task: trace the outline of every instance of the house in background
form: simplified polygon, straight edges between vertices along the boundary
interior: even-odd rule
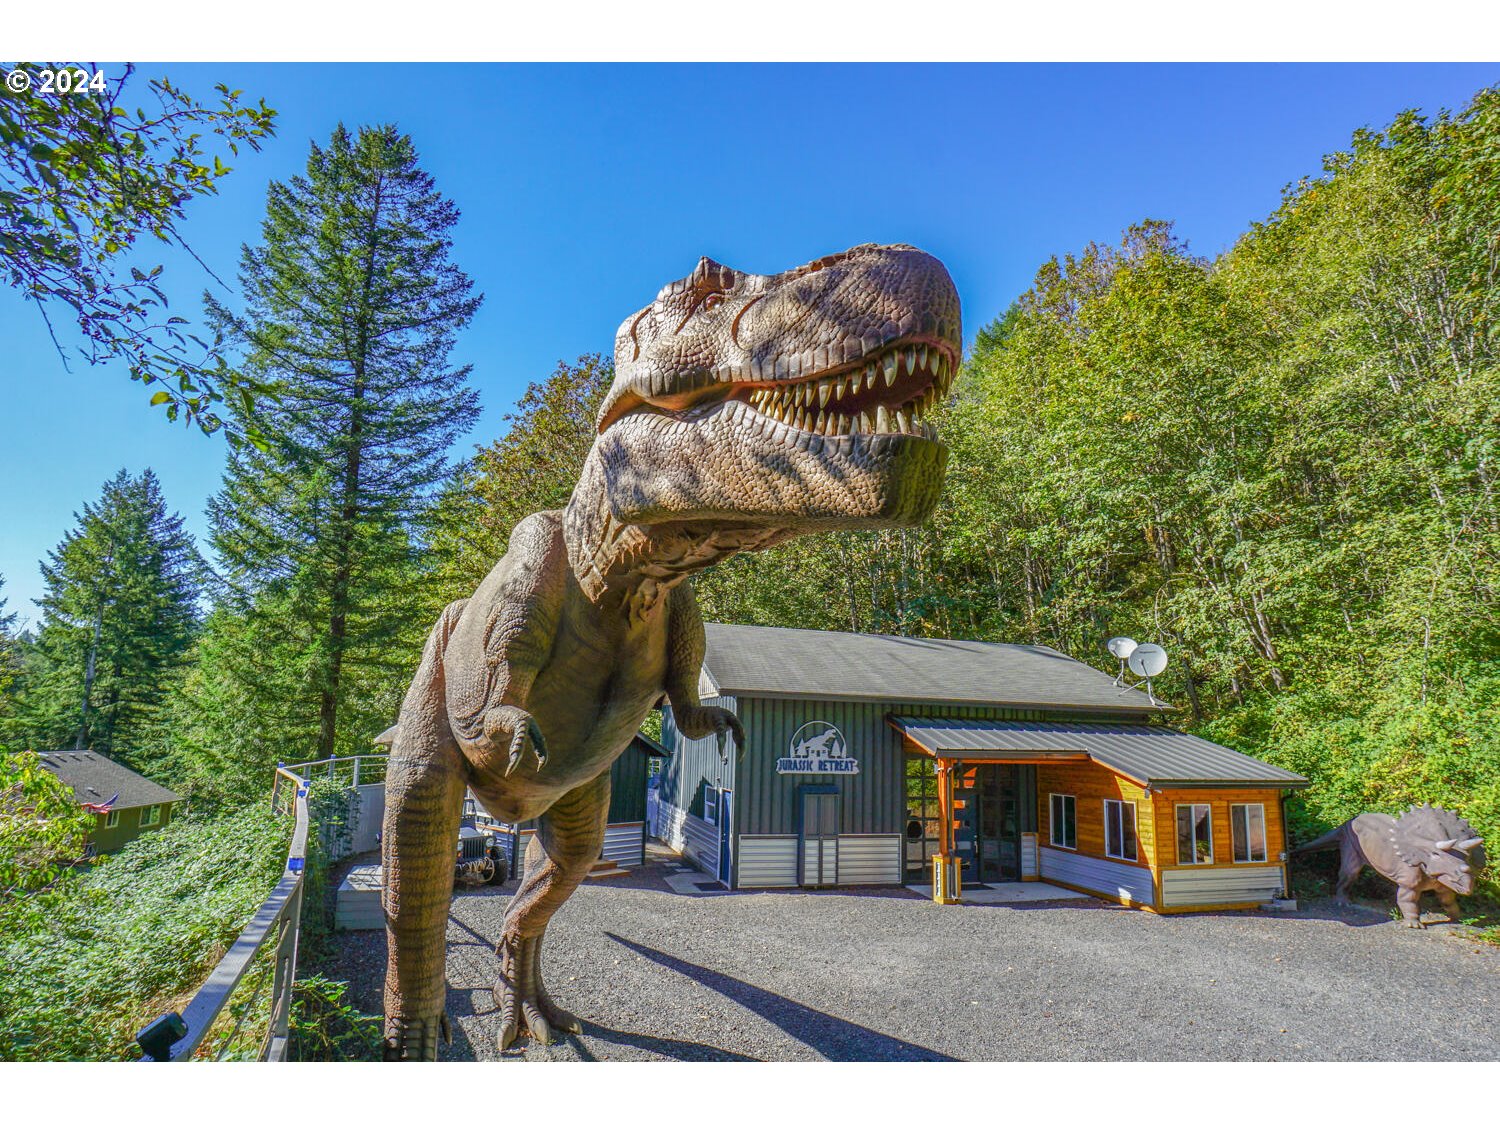
[[[964,886],[1041,880],[1159,913],[1256,906],[1286,893],[1283,795],[1308,784],[1301,776],[1165,725],[1162,705],[1110,676],[1045,646],[709,624],[699,688],[704,702],[734,710],[748,734],[742,757],[713,739],[685,739],[665,711],[662,741],[670,751],[659,786],[660,834],[688,860],[730,889],[856,885],[932,885],[934,856],[959,865]]]
[[[114,852],[144,832],[157,830],[170,822],[174,805],[181,799],[177,794],[112,760],[92,751],[58,751],[40,754],[42,765],[71,788],[81,805],[107,806],[107,811],[95,813],[95,825],[90,838],[91,850],[97,854]]]

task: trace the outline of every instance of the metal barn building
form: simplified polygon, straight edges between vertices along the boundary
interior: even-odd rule
[[[659,785],[661,837],[729,889],[930,884],[936,855],[948,858],[966,884],[1040,880],[1162,912],[1258,905],[1285,893],[1284,796],[1308,783],[1300,776],[1167,726],[1146,692],[1117,686],[1111,677],[1048,647],[710,624],[699,695],[736,713],[748,735],[740,755],[710,739],[683,740],[666,710],[662,738],[670,752]]]

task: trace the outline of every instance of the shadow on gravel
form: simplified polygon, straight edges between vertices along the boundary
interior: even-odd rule
[[[955,1061],[953,1057],[885,1035],[870,1029],[810,1008],[730,976],[681,960],[663,952],[643,946],[607,931],[606,936],[648,960],[680,973],[716,991],[763,1018],[832,1061]]]
[[[584,1026],[586,1037],[613,1043],[627,1045],[678,1061],[718,1061],[722,1062],[759,1061],[754,1057],[695,1042],[662,1038],[648,1035],[624,1032],[604,1027],[587,1021]],[[583,1061],[600,1061],[588,1049],[583,1038],[570,1035],[569,1039]]]

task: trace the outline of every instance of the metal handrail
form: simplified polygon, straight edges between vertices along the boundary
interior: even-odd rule
[[[155,1021],[136,1036],[145,1054],[143,1061],[181,1061],[191,1059],[263,947],[275,936],[276,944],[270,1027],[259,1056],[263,1061],[283,1061],[287,1047],[300,927],[308,831],[307,780],[283,767],[277,767],[277,783],[283,778],[296,784],[295,812],[296,820],[285,870],[277,885],[180,1015],[171,1012]]]
[[[391,758],[385,753],[328,757],[299,763],[278,763],[278,773],[285,771],[303,781],[310,782],[313,778],[315,768],[327,766],[327,777],[336,777],[339,765],[352,762],[352,787],[358,788],[360,784],[361,764],[367,761],[377,761],[387,766]]]

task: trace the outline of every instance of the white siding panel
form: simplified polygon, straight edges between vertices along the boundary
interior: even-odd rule
[[[789,887],[797,885],[797,859],[798,841],[796,836],[741,836],[738,843],[737,860],[738,887],[743,888],[768,887]]]
[[[840,885],[899,885],[902,881],[901,835],[840,835],[838,845],[837,881]]]
[[[1282,889],[1282,872],[1278,865],[1259,867],[1206,866],[1200,869],[1175,869],[1162,872],[1163,905],[1167,907],[1271,901]]]
[[[644,860],[644,825],[640,822],[607,825],[602,854],[603,858],[621,867],[640,866]]]
[[[840,855],[840,839],[833,836],[806,840],[803,853],[802,885],[813,886],[831,885],[837,881]],[[821,870],[821,878],[819,868],[821,863]]]
[[[661,834],[660,838],[692,864],[705,872],[717,876],[718,828],[664,801],[659,805]]]
[[[385,807],[385,784],[380,783],[358,786],[358,812],[349,854],[357,854],[380,847],[376,837],[381,833]]]
[[[1021,837],[1021,874],[1023,878],[1033,878],[1040,875],[1040,861],[1037,836],[1033,833],[1023,833]]]
[[[1113,896],[1134,903],[1154,905],[1154,891],[1150,869],[1083,855],[1043,845],[1039,850],[1041,855],[1040,872],[1042,878]]]

